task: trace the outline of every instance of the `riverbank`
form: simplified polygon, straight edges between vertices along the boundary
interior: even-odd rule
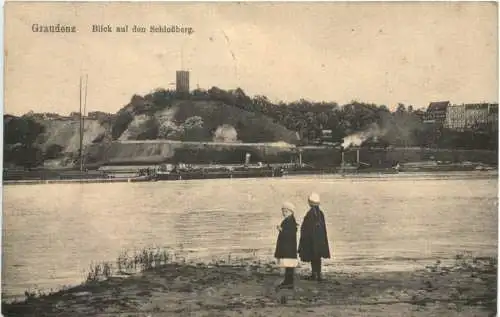
[[[419,170],[404,172],[397,172],[393,170],[352,171],[344,172],[339,172],[330,170],[322,171],[299,171],[287,172],[281,177],[285,178],[290,177],[313,176],[336,176],[344,178],[352,177],[357,178],[369,177],[370,178],[383,176],[406,177],[412,177],[424,175],[435,175],[452,176],[459,172],[461,176],[466,175],[473,178],[483,178],[498,177],[498,172],[495,168],[494,170],[476,171],[465,171],[457,170],[435,171]],[[131,177],[82,178],[66,179],[43,179],[9,180],[3,180],[3,185],[26,185],[49,184],[94,183],[126,183],[145,182],[156,181],[148,176]],[[177,180],[168,180],[172,182]]]
[[[141,273],[112,275],[108,265],[94,267],[84,284],[48,295],[37,296],[27,293],[27,298],[22,302],[1,305],[4,316],[150,316],[283,316],[293,315],[314,316],[405,316],[495,316],[497,289],[497,258],[477,258],[467,255],[458,255],[454,265],[444,266],[438,261],[433,265],[417,270],[405,272],[374,272],[344,273],[339,271],[325,275],[325,282],[306,281],[303,277],[306,271],[297,275],[295,290],[275,290],[282,278],[278,268],[272,264],[251,263],[227,265],[223,263],[205,264],[167,263],[167,258],[148,259],[147,255],[130,262],[120,264],[128,267],[149,262]]]
[[[79,179],[51,179],[45,180],[41,179],[19,180],[4,180],[2,185],[26,185],[49,184],[60,184],[83,183],[120,183],[143,182],[147,182],[151,180],[147,177],[131,177],[129,178],[122,177],[118,178],[101,178]]]

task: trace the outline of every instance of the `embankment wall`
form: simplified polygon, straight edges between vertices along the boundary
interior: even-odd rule
[[[88,148],[86,163],[109,164],[123,164],[176,163],[207,164],[211,163],[228,164],[237,164],[244,162],[246,153],[251,153],[251,162],[283,163],[297,160],[297,147],[278,143],[223,143],[201,142],[180,142],[164,141],[130,141],[95,144]],[[458,162],[469,161],[497,165],[498,161],[498,152],[483,150],[454,150],[409,148],[374,149],[362,148],[360,152],[360,161],[375,166],[391,166],[396,163],[414,162],[432,160]],[[302,152],[302,162],[320,167],[332,167],[341,165],[341,149],[321,147],[303,147]],[[345,162],[356,162],[356,151],[347,151],[344,155]]]
[[[475,162],[481,162],[486,164],[497,165],[498,161],[498,152],[485,150],[462,150],[456,149],[452,150],[442,149],[401,148],[387,149],[372,149],[364,148],[360,150],[359,161],[375,166],[392,166],[397,162],[401,163],[425,161],[431,160],[457,162],[462,162],[466,161]],[[340,166],[342,155],[340,149],[328,148],[307,148],[302,150],[302,156],[303,162],[322,167]],[[346,151],[343,158],[347,162],[356,162],[356,151]]]
[[[131,164],[166,163],[192,163],[207,164],[211,163],[230,164],[235,164],[244,162],[246,153],[251,153],[251,162],[258,162],[260,161],[269,163],[288,162],[294,157],[293,146],[288,146],[280,144],[268,144],[264,143],[256,144],[232,143],[190,142],[162,141],[127,141],[123,142],[115,142],[104,144],[95,144],[88,149],[86,163],[111,164],[116,164],[120,165]]]

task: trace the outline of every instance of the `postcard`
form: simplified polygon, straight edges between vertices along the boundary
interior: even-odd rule
[[[34,2],[9,1],[5,4],[2,256],[2,315],[7,316],[446,316],[495,316],[497,311],[498,201],[498,10],[496,2]]]

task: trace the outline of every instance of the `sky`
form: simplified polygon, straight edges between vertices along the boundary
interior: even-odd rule
[[[498,102],[498,11],[496,3],[476,2],[378,2],[214,3],[75,3],[66,2],[38,3],[8,2],[5,6],[4,112],[17,115],[30,111],[66,114],[79,109],[79,75],[88,75],[87,111],[115,112],[128,103],[134,94],[144,95],[157,88],[174,88],[176,69],[190,70],[191,87],[233,89],[240,86],[249,96],[264,95],[274,101],[291,101],[303,98],[314,101],[333,101],[342,104],[355,100],[387,105],[391,110],[400,102],[420,108],[432,101],[449,100],[453,103],[484,102]],[[133,25],[175,25],[194,28],[193,34],[149,33],[132,33]],[[39,33],[32,31],[32,24],[49,25],[58,23],[77,26],[77,33]],[[92,33],[93,23],[115,26],[129,25],[129,33]]]

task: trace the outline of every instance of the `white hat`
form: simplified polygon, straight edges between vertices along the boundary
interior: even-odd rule
[[[283,209],[286,209],[292,212],[292,214],[295,210],[295,206],[292,203],[288,202],[284,202],[282,206]]]
[[[320,203],[320,196],[316,193],[311,193],[308,199],[309,203],[312,205],[319,205]]]

